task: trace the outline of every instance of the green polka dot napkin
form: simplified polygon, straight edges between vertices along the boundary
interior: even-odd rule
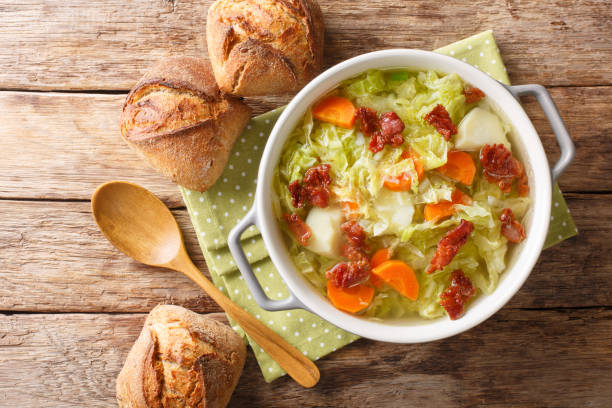
[[[312,314],[302,310],[294,310],[278,312],[267,312],[258,307],[248,289],[227,247],[227,236],[229,232],[252,205],[256,187],[259,162],[268,136],[283,108],[279,108],[252,119],[234,147],[226,169],[214,186],[204,194],[180,187],[214,283],[236,303],[263,322],[310,358],[316,360],[357,339],[355,335],[343,331]],[[441,53],[453,56],[471,64],[504,83],[510,83],[491,30],[487,31],[437,50]],[[268,257],[263,241],[256,228],[251,226],[242,236],[242,242],[247,256],[266,294],[273,299],[282,299],[288,296],[288,290]],[[559,188],[555,185],[550,229],[546,243],[546,248],[576,234],[577,230]],[[265,378],[269,382],[284,374],[283,370],[253,341],[246,337],[252,348]],[[244,337],[244,332],[232,321],[234,329]]]

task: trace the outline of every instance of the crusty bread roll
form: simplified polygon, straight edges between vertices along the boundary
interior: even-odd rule
[[[226,406],[237,383],[245,361],[246,349],[244,342],[231,328],[217,321],[178,306],[161,305],[156,307],[149,313],[139,337],[134,344],[118,377],[116,386],[118,405],[123,408],[147,408],[176,407],[221,408]]]
[[[238,99],[222,94],[215,81],[208,60],[191,57],[169,57],[158,62],[139,81],[126,98],[121,117],[121,132],[124,139],[148,161],[150,165],[179,184],[193,190],[204,191],[214,184],[224,168],[235,140],[239,136],[250,117],[250,108]]]
[[[321,70],[323,57],[324,27],[321,10],[315,0],[218,0],[209,8],[207,22],[207,42],[209,55],[217,82],[224,92],[242,96],[253,96],[297,92]]]

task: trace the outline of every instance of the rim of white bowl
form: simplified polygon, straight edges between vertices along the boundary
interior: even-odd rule
[[[542,144],[532,123],[516,99],[497,81],[470,65],[454,58],[427,51],[407,49],[389,49],[360,55],[333,66],[314,79],[297,94],[281,114],[270,135],[263,154],[258,174],[258,183],[254,205],[256,221],[272,260],[290,291],[310,310],[324,319],[342,329],[373,340],[400,343],[415,343],[433,341],[449,337],[473,328],[501,309],[523,285],[540,256],[548,230],[551,205],[551,185],[550,170]],[[316,291],[297,269],[290,258],[272,207],[273,187],[273,172],[286,139],[307,108],[319,98],[335,88],[341,81],[355,76],[369,69],[390,69],[395,68],[423,70],[431,69],[445,73],[456,73],[465,81],[483,90],[509,121],[523,150],[523,160],[529,176],[531,205],[528,212],[529,224],[526,230],[527,238],[518,246],[514,262],[505,269],[492,295],[480,294],[461,318],[453,321],[446,317],[430,320],[419,318],[410,321],[380,320],[348,314],[337,309],[323,296]]]

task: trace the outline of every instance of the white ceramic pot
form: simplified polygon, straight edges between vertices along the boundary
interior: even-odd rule
[[[404,49],[392,49],[365,54],[345,61],[329,69],[314,79],[298,93],[280,116],[269,137],[259,168],[257,190],[253,207],[229,234],[229,247],[257,303],[266,310],[278,310],[302,308],[311,311],[338,327],[361,336],[380,341],[403,343],[413,343],[431,341],[448,337],[470,329],[485,320],[505,305],[527,279],[541,252],[548,230],[551,208],[551,173],[543,147],[534,127],[516,97],[530,93],[537,97],[552,126],[561,148],[561,158],[552,171],[553,181],[570,164],[574,154],[574,146],[547,91],[539,85],[505,86],[472,66],[453,58],[432,52]],[[416,70],[434,70],[445,73],[456,73],[467,82],[483,90],[499,113],[514,129],[510,138],[514,149],[525,166],[529,180],[531,205],[523,221],[527,237],[521,244],[514,246],[507,256],[507,268],[501,276],[497,289],[490,295],[481,294],[470,304],[468,310],[460,319],[453,321],[447,317],[431,320],[417,318],[389,321],[356,316],[336,309],[326,298],[317,292],[295,266],[289,256],[273,210],[272,201],[276,199],[273,187],[273,171],[278,162],[281,151],[288,136],[310,106],[344,80],[355,76],[369,69],[406,68]],[[243,231],[254,223],[260,230],[270,257],[290,291],[290,296],[283,300],[271,300],[265,295],[240,246],[240,237]]]

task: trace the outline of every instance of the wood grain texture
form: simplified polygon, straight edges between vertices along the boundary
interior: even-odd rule
[[[19,202],[0,200],[0,281],[0,310],[11,311],[56,312],[147,312],[158,303],[175,303],[200,312],[219,311],[218,306],[191,282],[178,273],[141,265],[115,250],[97,229],[91,217],[89,203],[57,202]],[[510,308],[612,306],[612,259],[608,255],[612,225],[601,221],[612,218],[611,195],[569,195],[568,201],[577,223],[580,235],[544,252],[526,284],[509,304]],[[204,263],[185,209],[173,210],[185,235],[187,248],[198,265],[204,270]]]
[[[124,95],[107,95],[17,92],[0,92],[0,111],[5,113],[0,125],[0,145],[3,149],[0,165],[0,197],[9,198],[65,199],[88,199],[98,184],[109,180],[116,179],[132,181],[150,189],[172,207],[184,205],[175,185],[152,170],[124,143],[119,134],[118,121]],[[601,112],[607,111],[612,104],[612,87],[565,87],[550,89],[577,147],[577,157],[559,181],[563,191],[612,191],[612,162],[607,158],[612,149],[612,122],[601,119]],[[526,99],[525,107],[541,136],[552,164],[558,155],[557,145],[542,111],[534,100]],[[273,106],[258,104],[259,110],[272,108]]]
[[[146,314],[114,315],[65,314],[61,315],[0,315],[0,400],[5,407],[116,407],[115,396],[115,381],[129,350],[139,334],[145,319]],[[227,324],[225,314],[215,313],[207,316]],[[15,392],[14,385],[19,383],[19,392]]]
[[[25,197],[55,199],[88,199],[99,184],[114,179],[136,182],[151,190],[171,206],[175,207],[183,204],[176,185],[163,177],[145,163],[121,138],[119,128],[119,118],[125,95],[52,94],[0,92],[0,110],[6,113],[0,124],[0,141],[3,145],[3,157],[0,164],[0,197]]]
[[[487,29],[494,29],[512,79],[549,85],[583,85],[612,84],[612,67],[604,62],[612,56],[612,10],[607,0],[557,1],[516,1],[494,2],[483,0],[467,2],[390,2],[383,0],[356,2],[352,0],[319,0],[326,24],[325,67],[364,52],[396,47],[434,49]],[[92,2],[84,0],[72,0],[69,5],[59,0],[40,2],[32,0],[11,1],[3,0],[0,5],[0,19],[3,23],[0,40],[4,46],[0,51],[0,88],[49,90],[84,89],[128,90],[155,59],[172,54],[206,55],[205,28],[206,12],[212,1],[145,0]]]
[[[126,179],[149,188],[171,206],[183,230],[188,249],[199,268],[206,268],[176,186],[147,167],[121,140],[118,129],[119,112],[126,92],[153,62],[167,55],[205,55],[205,13],[213,0],[105,0],[97,3],[83,0],[0,0],[0,40],[0,90],[55,91],[119,91],[114,93],[0,92],[0,280],[0,325],[0,406],[35,407],[115,407],[115,379],[148,311],[158,303],[176,303],[200,312],[219,312],[218,305],[181,274],[139,265],[114,249],[96,229],[87,200],[97,185],[111,179]],[[526,284],[504,309],[481,325],[454,338],[420,345],[397,345],[361,340],[317,362],[323,379],[314,389],[304,390],[287,377],[266,385],[252,353],[229,407],[344,406],[526,407],[609,407],[612,400],[612,262],[610,252],[612,206],[611,123],[608,119],[612,98],[612,9],[608,0],[521,0],[454,2],[320,0],[326,23],[325,66],[373,50],[395,47],[433,49],[484,30],[493,29],[513,84],[538,83],[548,85],[578,149],[576,159],[559,181],[581,234],[544,252]],[[542,138],[551,162],[559,153],[545,118],[534,100],[526,99],[524,104]],[[246,99],[258,114],[288,102],[288,97]]]
[[[198,312],[219,312],[219,308],[202,290],[178,272],[147,266],[137,263],[115,249],[98,230],[92,216],[89,203],[59,202],[24,202],[0,201],[0,220],[0,273],[3,283],[0,290],[0,310],[23,311],[102,311],[147,312],[159,303],[178,304]],[[208,275],[202,255],[185,209],[173,211],[184,233],[186,246],[197,266]]]
[[[612,328],[612,313],[608,310],[523,311],[504,310],[474,329],[455,337],[426,344],[400,345],[361,340],[318,362],[322,377],[318,387],[311,393],[299,392],[294,385],[283,379],[272,390],[259,393],[255,386],[257,373],[253,374],[251,358],[231,402],[237,407],[249,405],[271,407],[301,406],[350,407],[523,407],[608,407],[612,397],[612,377],[609,372],[612,356],[609,351],[612,342],[607,334]],[[601,336],[593,336],[597,331]]]
[[[555,307],[594,306],[612,306],[612,282],[610,272],[600,273],[600,271],[612,271],[612,259],[609,254],[611,248],[609,239],[612,235],[612,226],[602,220],[612,216],[612,207],[609,203],[612,194],[569,194],[565,197],[580,234],[544,251],[543,251],[536,266],[522,288],[508,304],[508,308],[521,307],[538,308]],[[580,300],[576,303],[571,299]]]
[[[452,338],[424,344],[400,345],[361,340],[317,362],[322,374],[321,381],[315,389],[305,390],[287,377],[265,384],[253,355],[249,350],[244,372],[228,407],[321,407],[375,406],[380,407],[417,406],[447,407],[472,406],[503,407],[608,407],[612,397],[612,377],[609,369],[612,364],[612,311],[598,308],[578,310],[504,310],[476,328]],[[82,407],[115,407],[115,379],[132,344],[139,334],[145,315],[134,314],[124,315],[78,314],[45,315],[0,315],[0,396],[4,406],[39,407]],[[15,390],[14,383],[19,383],[19,392]]]

